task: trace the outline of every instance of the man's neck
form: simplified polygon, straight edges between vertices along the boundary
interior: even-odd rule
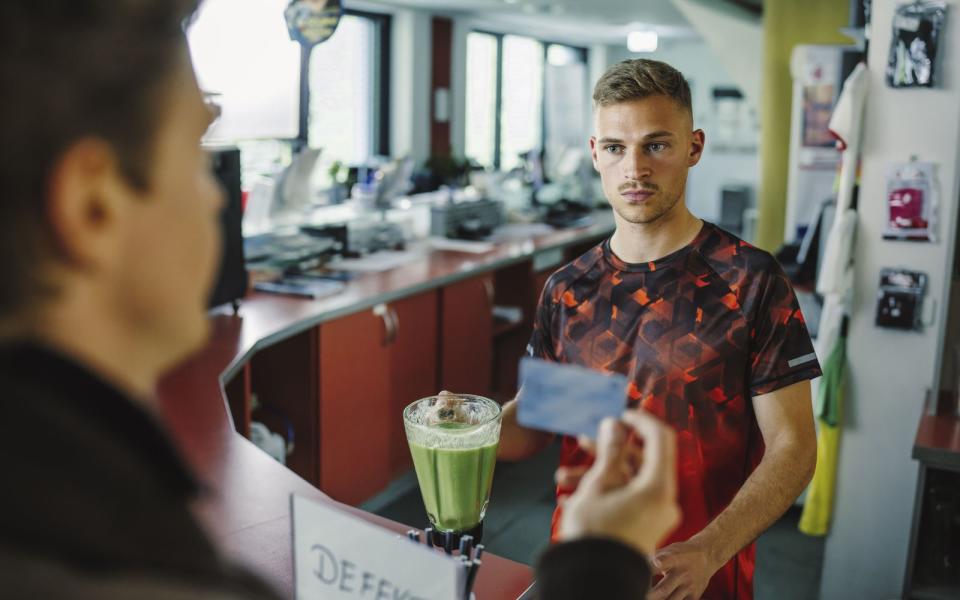
[[[44,312],[43,316],[25,330],[26,337],[65,355],[81,365],[134,400],[150,409],[154,407],[154,393],[160,370],[152,366],[157,363],[154,357],[144,355],[143,345],[135,343],[131,336],[126,335],[122,325],[105,315],[101,318],[89,311],[82,311],[83,318],[70,317],[72,312],[67,308],[59,307]]]
[[[702,228],[702,221],[696,217],[681,203],[676,207],[652,223],[639,224],[627,222],[615,213],[616,230],[611,239],[610,246],[615,255],[626,263],[641,263],[654,261],[679,250],[692,242]]]

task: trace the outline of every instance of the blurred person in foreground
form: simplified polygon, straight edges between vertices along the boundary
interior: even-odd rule
[[[189,509],[201,489],[159,423],[154,390],[160,375],[205,343],[208,331],[206,305],[219,254],[218,219],[223,199],[200,141],[212,119],[194,77],[183,27],[196,8],[196,0],[12,0],[0,3],[0,111],[0,178],[4,189],[0,209],[0,361],[0,469],[4,482],[0,505],[0,595],[14,597],[129,598],[275,598],[275,593],[257,577],[225,561]]]
[[[5,597],[68,598],[276,598],[276,594],[256,576],[224,560],[189,509],[201,489],[158,421],[154,390],[160,375],[203,344],[207,335],[206,303],[218,255],[217,219],[222,199],[199,141],[211,120],[192,70],[182,26],[197,7],[192,0],[12,0],[0,4],[0,115],[0,174],[5,194],[0,204],[0,279],[0,468],[5,486],[0,501],[0,589]],[[601,564],[614,586],[627,576],[627,590],[645,589],[648,584],[636,567],[676,519],[668,474],[672,473],[670,439],[649,419],[636,415],[624,417],[647,439],[649,455],[661,456],[638,471],[616,467],[625,426],[608,423],[600,439],[600,461],[571,503],[563,535],[574,542],[556,547],[544,559],[546,590],[569,555],[593,554],[599,547],[620,557]]]

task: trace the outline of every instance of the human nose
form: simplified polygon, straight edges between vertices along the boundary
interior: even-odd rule
[[[627,149],[625,154],[624,167],[624,175],[625,179],[634,181],[648,178],[651,174],[651,169],[647,158],[641,149]]]

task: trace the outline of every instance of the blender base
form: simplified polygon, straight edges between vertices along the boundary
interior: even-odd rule
[[[429,538],[429,543],[434,546],[452,551],[458,549],[461,537],[468,535],[472,536],[474,545],[481,543],[483,530],[483,521],[471,529],[447,532],[441,530],[433,529]],[[447,535],[449,532],[449,549],[447,546]]]

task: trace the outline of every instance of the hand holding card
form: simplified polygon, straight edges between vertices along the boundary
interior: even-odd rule
[[[524,427],[566,435],[596,438],[600,422],[607,417],[618,418],[626,407],[628,379],[621,374],[605,374],[582,366],[556,363],[525,357],[520,363],[520,389],[517,406],[517,421]]]

